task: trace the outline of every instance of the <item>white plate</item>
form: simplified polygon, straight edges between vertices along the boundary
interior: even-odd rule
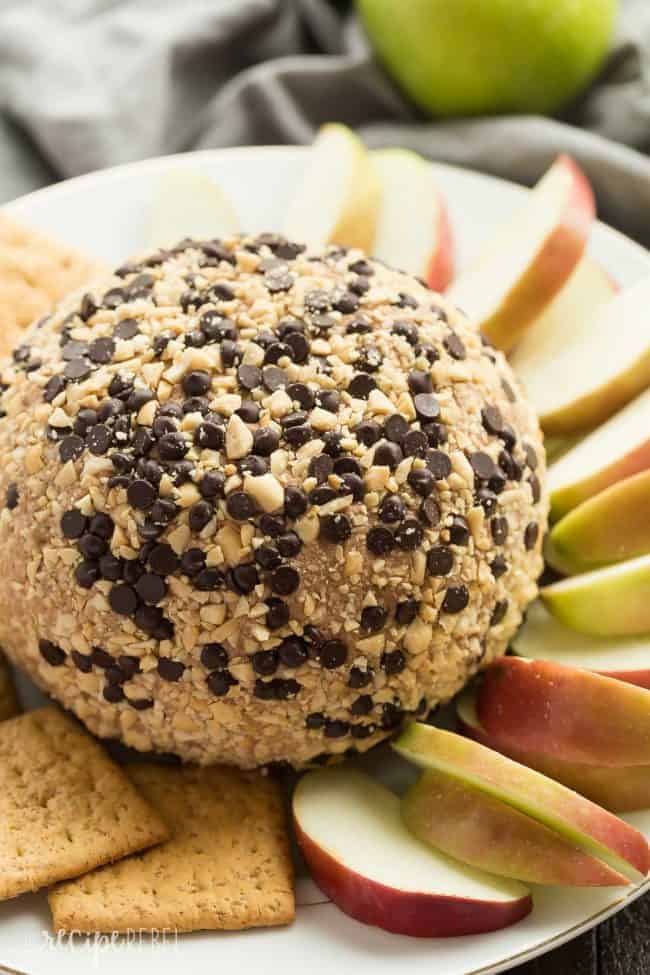
[[[494,975],[569,940],[624,907],[650,886],[650,882],[631,890],[535,889],[535,909],[527,919],[504,931],[472,937],[427,941],[391,935],[352,921],[327,902],[304,875],[298,884],[300,906],[294,927],[233,934],[198,933],[156,943],[149,938],[130,944],[105,938],[52,944],[45,895],[30,895],[0,905],[0,969],[36,975],[85,975],[94,965],[107,975],[137,975],[149,964],[160,975],[176,975],[180,966],[196,974],[232,971],[281,972],[296,975],[351,971],[358,975],[407,972],[411,975]],[[243,148],[150,160],[86,176],[31,194],[6,206],[7,212],[111,263],[143,248],[154,178],[173,166],[196,168],[215,178],[233,200],[245,229],[252,231],[276,230],[305,160],[305,150],[290,148]],[[459,263],[464,264],[477,251],[486,235],[521,201],[527,191],[506,182],[436,164],[435,171],[448,204],[456,240]],[[590,251],[623,286],[650,272],[650,254],[626,238],[600,223],[591,236]],[[405,772],[383,748],[364,763],[386,778],[402,777]],[[650,837],[650,811],[628,817]]]

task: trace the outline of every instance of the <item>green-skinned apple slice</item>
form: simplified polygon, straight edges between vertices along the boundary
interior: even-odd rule
[[[239,220],[232,205],[220,187],[209,177],[200,171],[183,168],[175,168],[161,176],[154,186],[150,221],[147,235],[149,247],[170,247],[186,236],[207,240],[235,234],[239,231]]]
[[[529,891],[518,882],[502,880],[458,863],[426,846],[410,834],[401,819],[399,797],[369,777],[355,770],[338,768],[307,773],[299,783],[293,797],[293,814],[297,839],[315,881],[340,909],[357,920],[396,933],[419,937],[445,937],[487,932],[513,924],[528,914],[533,906]]]
[[[576,763],[521,749],[517,742],[490,734],[481,725],[476,712],[476,699],[474,690],[467,690],[456,698],[456,711],[462,732],[487,747],[498,751],[516,761],[552,778],[612,812],[623,813],[650,808],[650,766],[607,767]]]
[[[586,177],[572,159],[562,154],[529,195],[514,217],[488,242],[476,263],[458,276],[449,292],[450,297],[477,322],[486,336],[499,348],[507,352],[512,349],[563,286],[582,257],[595,210],[592,190]]]
[[[540,597],[545,605],[555,617],[566,625],[583,633],[598,636],[624,636],[650,633],[650,554],[638,558],[568,578],[544,587],[540,591]]]
[[[542,602],[538,600],[527,608],[525,621],[513,638],[511,644],[512,649],[518,656],[532,660],[545,660],[564,666],[587,669],[609,677],[650,689],[650,635],[619,637],[604,637],[585,634],[566,626],[547,611]]]
[[[600,861],[614,873],[636,882],[648,872],[650,861],[647,841],[638,831],[612,814],[555,781],[467,738],[441,729],[414,722],[405,729],[393,745],[400,755],[424,768],[443,773],[515,810],[553,832],[583,853]]]
[[[613,297],[593,312],[586,305],[582,312],[583,319],[566,318],[564,342],[546,356],[541,349],[538,358],[522,363],[520,349],[514,356],[513,364],[535,407],[545,432],[561,435],[590,430],[603,422],[650,385],[650,338],[647,309],[650,298],[650,277],[646,277]]]
[[[298,184],[285,216],[283,231],[290,240],[305,243],[310,250],[322,249],[328,243],[360,248],[371,254],[375,238],[381,199],[380,183],[368,153],[356,134],[342,124],[332,123],[323,126],[319,131],[309,153],[302,179]]]
[[[392,266],[423,278],[433,290],[445,291],[453,276],[454,264],[452,232],[444,200],[438,188],[434,171],[430,162],[413,152],[403,149],[387,149],[371,153],[371,160],[381,183],[382,191],[377,229],[372,251],[373,256]]]
[[[570,575],[591,570],[650,553],[650,469],[618,482],[568,512],[554,527],[547,540],[545,552],[547,562],[560,572]]]
[[[519,657],[503,657],[491,664],[483,673],[477,696],[477,711],[480,722],[489,734],[516,744],[522,749],[547,755],[567,761],[604,766],[650,765],[650,691],[638,686],[588,671],[543,660],[526,660]]]
[[[624,408],[587,436],[549,467],[547,485],[551,498],[551,519],[556,521],[577,505],[623,479],[650,468],[650,390],[646,390]]]

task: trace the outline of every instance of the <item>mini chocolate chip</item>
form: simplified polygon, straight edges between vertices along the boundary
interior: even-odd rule
[[[388,676],[392,676],[401,673],[404,669],[406,665],[405,657],[402,651],[398,650],[383,653],[381,660],[382,666]]]
[[[99,308],[95,301],[93,296],[89,293],[85,293],[82,299],[79,311],[79,315],[84,322],[86,322],[96,313]]]
[[[384,435],[387,440],[400,444],[410,429],[407,420],[399,414],[394,414],[386,419],[384,423]]]
[[[225,475],[219,471],[206,471],[198,485],[201,495],[206,498],[223,497],[225,485]]]
[[[404,626],[408,625],[415,620],[419,610],[419,602],[414,599],[408,599],[397,604],[396,611],[396,620],[399,624]]]
[[[157,492],[155,487],[145,479],[135,479],[129,486],[127,493],[127,500],[132,507],[141,510],[147,510],[152,506],[157,497]]]
[[[117,323],[113,331],[115,337],[122,340],[129,340],[135,337],[139,332],[139,325],[137,320],[133,318],[126,318]]]
[[[481,414],[482,422],[484,427],[487,432],[493,435],[498,435],[503,428],[503,418],[499,408],[489,405],[482,409]]]
[[[531,489],[532,499],[533,503],[536,504],[540,501],[541,497],[541,487],[539,479],[536,474],[531,474],[528,480],[529,485]]]
[[[206,680],[207,685],[212,694],[218,697],[222,697],[228,694],[232,686],[236,686],[238,682],[228,671],[222,670],[216,670],[209,674]]]
[[[115,582],[120,580],[122,576],[122,560],[109,552],[99,558],[99,572],[102,579]]]
[[[94,535],[88,533],[83,535],[79,540],[78,545],[80,553],[87,559],[92,560],[97,560],[107,551],[107,545],[106,541]]]
[[[177,555],[170,545],[166,543],[160,543],[153,548],[149,556],[149,564],[152,570],[157,573],[164,576],[173,574],[180,566],[180,561]]]
[[[139,559],[126,559],[123,563],[123,569],[124,581],[131,585],[135,584],[142,574],[144,569]]]
[[[123,689],[119,684],[112,684],[108,683],[103,689],[102,693],[105,700],[111,703],[120,703],[125,697]]]
[[[195,504],[189,509],[188,522],[191,531],[199,533],[210,521],[214,514],[214,508],[207,500],[201,500]]]
[[[167,587],[160,575],[153,573],[144,573],[138,580],[136,584],[136,590],[138,595],[144,602],[154,605],[160,602],[165,596],[167,592]]]
[[[238,521],[245,521],[254,516],[256,510],[256,506],[252,497],[242,491],[234,491],[226,498],[226,509],[231,518]]]
[[[509,424],[504,424],[503,427],[499,433],[499,437],[504,444],[507,450],[512,451],[516,444],[517,440],[516,434],[513,428]]]
[[[394,541],[392,533],[386,528],[382,526],[375,526],[367,533],[366,543],[368,548],[373,554],[382,555],[388,554],[394,547]]]
[[[358,740],[362,740],[368,738],[375,732],[376,728],[375,724],[370,724],[366,725],[362,724],[351,725],[350,732],[352,737]]]
[[[451,462],[448,456],[440,450],[428,450],[425,459],[425,463],[437,481],[445,480],[451,473]]]
[[[334,461],[326,454],[321,454],[312,458],[309,464],[308,470],[309,476],[314,477],[319,484],[325,483],[334,469]]]
[[[197,590],[207,592],[216,590],[222,586],[224,582],[224,578],[223,574],[220,570],[212,568],[204,568],[193,577],[193,585]]]
[[[291,595],[300,585],[300,576],[298,570],[291,566],[287,565],[280,565],[273,573],[270,581],[272,591],[277,594],[283,596]]]
[[[285,490],[284,512],[290,519],[297,519],[306,512],[309,505],[307,497],[302,489],[292,486],[288,486]]]
[[[245,564],[241,564],[233,568],[230,575],[233,585],[234,590],[239,593],[245,595],[253,591],[259,580],[259,576],[256,567],[250,562]]]
[[[523,472],[522,467],[517,460],[513,457],[511,453],[506,450],[502,450],[498,457],[499,466],[507,479],[516,481],[520,480]]]
[[[469,459],[472,469],[476,477],[482,480],[488,480],[497,472],[495,463],[489,455],[482,451],[477,451],[470,454]]]
[[[167,681],[176,682],[181,678],[185,669],[185,665],[181,662],[164,657],[158,659],[157,671],[160,677]]]
[[[501,474],[497,474],[489,479],[487,487],[490,491],[497,495],[501,493],[505,489],[506,483],[506,478]]]
[[[85,654],[75,650],[71,651],[71,652],[71,659],[78,670],[84,673],[89,673],[92,669],[92,663],[90,654]]]
[[[64,663],[66,655],[62,649],[51,641],[44,639],[40,639],[38,645],[40,654],[46,662],[52,666],[60,666]]]
[[[362,669],[354,665],[350,670],[348,681],[348,686],[353,689],[360,689],[367,686],[372,681],[373,675],[372,670],[368,669]]]
[[[195,445],[202,449],[219,450],[224,446],[225,438],[223,427],[215,423],[209,422],[205,422],[198,425],[194,432],[193,440]]]
[[[457,360],[462,360],[466,358],[466,350],[462,341],[456,333],[452,331],[443,340],[443,345],[451,357]]]
[[[65,388],[65,381],[61,376],[57,375],[49,379],[44,388],[43,396],[46,402],[51,403]]]
[[[424,532],[420,523],[414,519],[406,519],[397,528],[394,534],[394,540],[401,549],[405,551],[413,551],[419,547],[423,540],[424,536]]]
[[[469,593],[467,587],[462,584],[458,586],[450,586],[447,590],[441,606],[441,611],[452,614],[458,613],[465,609],[469,601]]]
[[[228,663],[228,655],[226,649],[219,643],[213,642],[204,645],[202,648],[200,658],[202,664],[209,670],[213,670],[224,669]]]
[[[136,610],[138,603],[137,595],[133,588],[127,584],[121,583],[112,587],[109,593],[109,603],[113,611],[121,615],[132,615]]]
[[[499,516],[491,518],[490,525],[491,535],[496,545],[504,545],[508,535],[508,522],[506,517]]]
[[[357,440],[365,446],[371,446],[377,442],[381,436],[381,428],[378,423],[371,421],[362,421],[353,431]]]
[[[78,357],[70,360],[66,363],[63,374],[64,378],[70,381],[78,382],[87,378],[90,374],[92,370],[91,363],[86,359],[82,357]]]
[[[111,444],[113,437],[110,429],[106,426],[102,424],[96,424],[90,428],[86,436],[86,444],[89,450],[93,455],[100,456],[105,454],[108,450]]]
[[[410,430],[402,441],[401,445],[404,456],[424,457],[428,444],[428,440],[426,434],[420,430]]]
[[[289,621],[290,617],[290,613],[288,605],[282,600],[274,597],[266,599],[266,603],[268,607],[266,618],[266,624],[269,629],[273,630],[278,629],[286,625]]]
[[[380,520],[387,524],[394,524],[400,522],[404,517],[406,510],[404,503],[400,497],[396,495],[386,495],[379,506],[378,512]]]
[[[498,579],[508,571],[508,565],[502,555],[497,555],[490,565],[490,568],[495,579]]]
[[[392,469],[396,468],[403,458],[403,454],[401,449],[398,444],[387,441],[383,441],[377,445],[374,452],[373,459],[373,463],[378,466],[387,466]]]
[[[277,549],[270,545],[262,544],[255,551],[255,559],[262,568],[266,570],[272,570],[278,567],[281,563],[282,559]]]
[[[75,577],[77,584],[83,588],[88,589],[92,587],[99,577],[99,568],[96,562],[83,560],[75,569]]]
[[[131,655],[120,655],[118,658],[118,664],[127,679],[132,678],[135,674],[140,672],[140,660],[137,656]]]
[[[61,518],[60,525],[63,536],[68,539],[75,539],[81,537],[86,530],[87,520],[83,514],[77,509],[73,508],[65,512]]]
[[[89,526],[89,531],[93,534],[98,536],[108,541],[112,536],[114,531],[114,522],[109,514],[102,512],[98,512],[91,518]]]
[[[374,704],[372,697],[369,695],[361,695],[351,704],[350,709],[351,714],[355,716],[364,716],[368,714],[373,710]]]
[[[340,544],[344,542],[351,537],[352,531],[352,527],[350,521],[347,516],[339,512],[334,514],[324,516],[320,520],[320,536],[331,543]]]
[[[436,396],[431,393],[419,393],[414,397],[413,402],[419,420],[425,423],[435,420],[440,415],[440,407]]]
[[[115,349],[115,343],[113,339],[109,337],[102,337],[94,340],[90,345],[88,350],[88,354],[91,360],[97,364],[106,364],[112,361],[113,356]]]
[[[482,488],[476,494],[476,502],[481,505],[485,514],[488,516],[492,515],[497,509],[498,499],[496,494],[488,489]]]
[[[403,710],[391,702],[387,702],[382,705],[382,716],[381,725],[384,730],[391,730],[397,728],[402,722],[404,715]]]
[[[439,447],[447,442],[448,436],[446,427],[441,423],[434,422],[423,425],[423,431],[427,438],[428,443],[430,447]]]
[[[263,368],[262,373],[262,380],[266,389],[271,392],[286,386],[287,382],[287,376],[284,370],[274,365],[268,365]]]
[[[362,399],[367,399],[371,391],[376,388],[377,384],[375,379],[370,375],[366,373],[360,372],[353,377],[348,386],[348,392],[352,397]]]
[[[158,450],[161,460],[166,461],[173,461],[183,459],[189,448],[182,433],[177,432],[166,434],[158,441]]]
[[[289,334],[286,338],[286,344],[290,351],[290,356],[295,363],[300,364],[305,363],[309,355],[310,346],[305,336],[296,332]]]
[[[428,551],[427,556],[427,571],[430,575],[437,576],[443,576],[447,575],[451,572],[454,562],[454,556],[450,549],[444,546],[435,546]]]
[[[307,661],[308,655],[306,644],[300,637],[294,636],[285,638],[278,648],[278,653],[280,661],[284,666],[291,668],[297,668]]]
[[[425,395],[433,393],[433,381],[430,373],[419,370],[412,370],[408,376],[408,386],[410,391],[414,396],[423,394]]]
[[[523,442],[522,446],[526,456],[526,462],[531,470],[535,470],[538,465],[538,458],[535,450],[532,445],[526,442]]]
[[[158,607],[150,605],[140,605],[137,609],[134,615],[134,620],[137,626],[149,634],[155,635],[163,620],[162,610]]]
[[[387,610],[380,606],[375,605],[366,607],[362,610],[361,619],[361,628],[368,632],[378,632],[385,626],[388,618],[388,614]]]
[[[525,528],[524,537],[524,542],[526,550],[532,550],[535,546],[539,536],[539,525],[535,522],[529,522]]]
[[[490,626],[495,626],[501,623],[505,617],[508,609],[508,600],[501,600],[496,603],[490,618]]]
[[[277,670],[278,662],[278,655],[275,649],[264,651],[258,651],[253,654],[251,659],[253,671],[261,676],[270,676]]]
[[[78,435],[69,435],[59,442],[59,454],[60,460],[64,463],[75,460],[81,456],[84,450],[84,442]]]
[[[332,738],[337,738],[345,736],[349,731],[349,724],[344,721],[331,719],[327,719],[325,725],[324,731],[325,737]]]
[[[428,497],[432,493],[435,483],[435,479],[431,471],[427,468],[412,468],[407,478],[407,482],[416,494],[424,498]]]
[[[342,640],[336,639],[331,639],[324,642],[319,646],[318,653],[318,659],[320,663],[325,669],[332,670],[337,669],[345,664],[348,654],[348,650],[346,645]]]
[[[424,500],[420,508],[418,513],[420,520],[429,526],[434,527],[438,525],[440,520],[440,509],[437,502],[434,498],[430,497]]]
[[[245,389],[252,390],[260,386],[262,381],[262,371],[256,366],[248,364],[243,364],[238,367],[237,374],[237,378],[240,385]]]
[[[285,430],[284,437],[287,442],[296,449],[302,446],[312,438],[312,430],[310,426],[306,424],[292,426]]]
[[[466,519],[462,516],[458,515],[454,515],[449,526],[449,533],[450,543],[460,546],[464,546],[468,544],[470,533],[469,526]]]
[[[302,542],[298,534],[293,531],[286,531],[277,540],[277,544],[281,555],[285,558],[292,558],[298,555],[302,548]]]
[[[112,655],[99,646],[94,646],[92,650],[90,657],[93,665],[105,670],[114,666],[115,666],[115,660]]]
[[[313,730],[319,730],[323,728],[325,724],[325,716],[319,712],[314,712],[306,716],[305,722],[308,729]]]

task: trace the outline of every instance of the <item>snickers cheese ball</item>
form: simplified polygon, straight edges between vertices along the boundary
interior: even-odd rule
[[[119,739],[138,750],[171,753],[198,764],[227,763],[245,768],[285,761],[296,767],[379,743],[410,716],[425,716],[504,650],[536,591],[547,512],[542,439],[536,420],[503,356],[490,347],[460,311],[416,279],[341,247],[316,254],[273,234],[192,242],[127,262],[96,287],[66,299],[52,315],[36,324],[0,371],[0,643],[11,660],[100,737]]]

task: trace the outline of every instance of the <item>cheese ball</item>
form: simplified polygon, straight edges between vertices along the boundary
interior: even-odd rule
[[[192,242],[127,262],[100,284],[66,299],[52,315],[36,324],[0,371],[0,552],[0,642],[10,659],[99,736],[200,764],[221,762],[247,768],[283,761],[297,767],[374,745],[395,731],[407,716],[425,716],[504,650],[536,592],[547,513],[542,440],[536,419],[503,356],[490,347],[460,311],[414,278],[369,259],[362,252],[333,247],[315,254],[274,234]]]

